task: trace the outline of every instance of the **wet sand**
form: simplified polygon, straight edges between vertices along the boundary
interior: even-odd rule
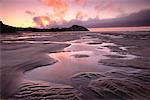
[[[65,32],[63,33],[29,33],[13,36],[10,35],[6,36],[1,36],[1,55],[2,59],[1,64],[1,97],[5,99],[21,99],[25,100],[30,99],[38,100],[45,99],[75,100],[94,100],[109,100],[116,99],[120,100],[125,99],[139,99],[146,100],[150,99],[149,92],[150,94],[150,32],[118,32],[114,33],[90,32],[78,32],[80,33],[72,32]]]

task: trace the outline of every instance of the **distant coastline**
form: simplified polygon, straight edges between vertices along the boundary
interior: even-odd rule
[[[92,32],[111,32],[116,31],[114,32],[119,31],[117,32],[122,31],[150,31],[150,26],[139,26],[137,27],[112,27],[98,28],[87,28]]]
[[[1,29],[0,33],[5,34],[3,33],[8,34],[6,33],[11,34],[23,32],[58,32],[73,31],[84,31],[99,32],[114,32],[129,31],[150,31],[150,26],[145,26],[129,27],[109,27],[93,28],[87,28],[83,26],[77,25],[72,25],[71,27],[67,28],[57,28],[43,29],[37,28],[27,27],[29,28],[16,27],[8,25],[3,24],[2,20],[1,22],[0,20],[0,25]]]
[[[1,31],[2,35],[4,33],[13,33],[24,32],[28,31],[26,32],[57,32],[72,31],[90,31],[88,29],[82,26],[78,25],[72,25],[71,27],[67,28],[54,28],[46,29],[32,28],[27,28],[15,27],[3,24],[2,20],[1,22],[0,20]]]

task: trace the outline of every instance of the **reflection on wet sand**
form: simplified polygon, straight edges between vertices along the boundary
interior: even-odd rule
[[[52,65],[34,69],[26,74],[27,78],[29,78],[35,80],[40,80],[58,83],[69,84],[69,82],[70,76],[71,76],[77,73],[84,72],[105,72],[114,68],[110,66],[105,66],[99,63],[100,60],[109,58],[109,56],[104,56],[106,55],[115,54],[113,55],[119,56],[123,56],[123,57],[119,59],[135,59],[129,56],[131,55],[121,55],[117,53],[113,52],[110,51],[112,50],[104,46],[117,46],[116,44],[112,43],[104,43],[104,42],[100,44],[89,44],[89,42],[93,42],[97,40],[97,38],[93,39],[88,37],[84,38],[82,36],[82,39],[71,41],[66,42],[69,44],[72,44],[68,47],[64,48],[64,52],[50,53],[49,56],[58,61],[58,62]],[[102,49],[97,49],[100,48]]]
[[[2,65],[1,72],[3,78],[1,83],[3,92],[2,97],[5,98],[10,98],[15,100],[19,99],[35,99],[63,99],[67,100],[69,99],[86,100],[113,99],[136,99],[147,100],[149,99],[150,87],[149,67],[150,63],[149,54],[150,48],[150,37],[149,32],[132,32],[112,33],[90,32],[86,33],[82,32],[77,33],[69,32],[63,33],[33,33],[23,34],[20,36],[5,36],[1,38],[2,42],[1,48],[2,50]],[[5,89],[7,86],[7,90]],[[13,90],[17,89],[17,91]]]

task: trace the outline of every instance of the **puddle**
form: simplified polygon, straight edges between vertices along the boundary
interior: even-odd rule
[[[91,39],[88,37],[84,37],[86,38],[80,38],[82,39],[66,42],[72,44],[68,47],[64,49],[64,52],[52,53],[49,54],[49,56],[57,60],[58,60],[58,62],[52,65],[37,68],[26,73],[26,78],[34,80],[39,80],[52,82],[65,84],[69,84],[69,80],[71,76],[80,72],[105,72],[114,69],[114,67],[106,66],[99,63],[100,60],[104,59],[108,59],[109,58],[104,55],[107,55],[112,54],[110,49],[106,47],[103,47],[108,45],[111,46],[117,45],[113,43],[106,43],[91,45],[87,43],[92,42],[96,39]],[[117,53],[113,53],[114,54],[118,54]],[[127,58],[126,56],[125,58]]]
[[[95,55],[93,52],[89,51],[84,51],[80,52],[76,51],[78,52],[65,52],[55,53],[49,54],[49,56],[57,60],[58,60],[58,62],[52,65],[43,67],[37,68],[31,71],[27,74],[27,77],[32,79],[39,80],[48,81],[58,83],[68,84],[69,82],[69,78],[73,75],[80,72],[94,72],[107,71],[112,69],[112,67],[101,65],[100,66],[98,62],[100,58],[101,57],[103,56]],[[90,56],[88,57],[78,57],[72,56],[77,54],[79,55],[80,53],[86,55]]]

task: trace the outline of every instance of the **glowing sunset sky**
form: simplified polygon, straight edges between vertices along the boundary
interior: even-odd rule
[[[144,17],[148,15],[143,15],[141,16],[140,14],[147,14],[150,10],[150,0],[0,0],[0,18],[3,23],[14,26],[23,27],[39,27],[43,28],[52,27],[59,27],[68,26],[74,24],[78,24],[84,25],[88,27],[101,27],[103,22],[104,23],[108,23],[107,21],[115,22],[117,18],[118,19],[122,20],[126,19],[130,19],[133,15],[136,19],[137,17],[139,18],[135,20],[134,24],[137,20],[141,20],[142,16]],[[145,23],[143,22],[137,22],[137,24],[141,25],[145,25]],[[149,21],[149,18],[145,17],[143,21]],[[110,24],[107,26],[111,26]]]

